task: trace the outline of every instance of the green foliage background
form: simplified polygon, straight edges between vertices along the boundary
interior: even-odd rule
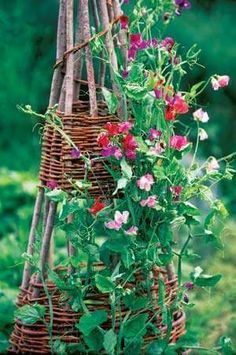
[[[31,104],[35,110],[44,112],[47,106],[54,59],[58,0],[14,0],[8,1],[0,0],[0,106],[1,110],[0,127],[0,271],[0,353],[5,348],[14,310],[14,299],[20,282],[22,266],[21,255],[25,248],[36,187],[40,152],[40,137],[37,125],[32,133],[36,122],[26,117],[15,108],[17,104]],[[235,44],[236,32],[235,24],[236,2],[232,0],[192,0],[192,10],[188,11],[174,21],[168,29],[166,35],[173,37],[187,49],[195,42],[202,49],[201,61],[205,68],[190,73],[185,86],[204,79],[213,74],[229,74],[231,78],[230,86],[223,91],[215,92],[209,88],[200,99],[204,106],[209,104],[208,112],[211,119],[207,125],[209,140],[202,145],[202,156],[211,155],[218,157],[228,154],[235,150],[236,122],[234,115],[236,108],[236,89],[235,68],[236,48]],[[207,346],[213,345],[221,334],[229,335],[234,340],[236,332],[235,282],[236,224],[230,220],[224,236],[226,247],[225,253],[208,250],[205,257],[208,271],[224,273],[224,279],[210,295],[204,291],[192,293],[192,302],[196,297],[196,307],[189,318],[192,333],[198,333],[202,343]],[[236,193],[235,181],[222,184],[217,194],[222,195],[231,216],[235,215]],[[209,257],[214,254],[214,261],[208,261]]]

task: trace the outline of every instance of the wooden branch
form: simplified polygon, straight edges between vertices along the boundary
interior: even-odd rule
[[[28,245],[27,250],[27,255],[32,256],[34,252],[34,246],[36,238],[36,230],[40,219],[42,206],[44,197],[44,189],[40,186],[35,203],[31,227],[29,235]],[[30,277],[31,277],[31,267],[30,263],[26,260],[24,267],[23,276],[21,286],[21,288],[23,291],[28,289]]]
[[[127,35],[126,30],[120,30],[118,34],[118,39],[119,41],[118,46],[120,47],[122,56],[123,64],[123,68],[126,69],[127,67],[128,56],[127,43]],[[119,17],[124,14],[122,13],[120,5],[119,0],[113,0],[114,15],[115,17]]]
[[[50,201],[49,205],[49,209],[47,221],[45,229],[43,236],[41,250],[40,254],[39,267],[42,274],[45,274],[46,268],[46,264],[48,260],[49,251],[50,247],[51,239],[54,226],[54,222],[56,213],[57,205],[54,201]],[[32,296],[33,298],[37,298],[39,295],[40,290],[35,288],[33,293]],[[41,275],[37,274],[36,283],[41,281],[40,280],[40,276]]]
[[[61,58],[66,50],[66,21],[65,23],[66,15],[66,0],[60,0],[60,4],[58,21],[57,38],[57,44],[56,57],[57,61]],[[63,64],[62,62],[59,66],[54,69],[51,88],[49,103],[49,107],[51,107],[55,105],[55,104],[59,102],[60,93],[62,85],[63,79],[62,68]]]
[[[90,109],[90,113],[92,117],[97,116],[98,112],[96,94],[95,78],[93,64],[92,55],[91,50],[89,45],[87,45],[85,49],[86,63],[87,72],[87,76],[89,91]],[[91,38],[90,27],[89,13],[88,0],[81,0],[81,5],[83,21],[83,28],[84,40],[87,41]]]
[[[69,114],[72,113],[73,95],[73,74],[74,66],[73,57],[73,53],[70,53],[67,58],[66,65],[65,86],[65,114]],[[73,0],[67,0],[66,13],[66,48],[68,52],[72,47],[73,49]]]
[[[82,76],[84,57],[83,59],[84,53],[84,49],[79,50],[81,51],[75,53],[74,56],[74,81],[75,79],[74,85],[74,89],[73,100],[76,101],[79,99],[80,93],[80,88],[81,86],[79,80],[81,80]],[[82,11],[80,3],[80,0],[78,0],[77,21],[76,39],[75,40],[77,45],[81,44],[83,40],[83,22]]]

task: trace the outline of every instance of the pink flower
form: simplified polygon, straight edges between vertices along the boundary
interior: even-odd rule
[[[170,190],[175,197],[179,197],[183,189],[183,187],[179,185],[175,186],[170,187]]]
[[[148,173],[143,176],[137,181],[137,185],[141,190],[150,191],[151,188],[154,183],[154,180],[153,175],[152,175]]]
[[[139,48],[142,41],[142,38],[141,33],[138,33],[134,34],[130,34],[130,44],[131,48],[135,48],[137,49]]]
[[[121,29],[128,29],[129,19],[127,16],[123,15],[120,17],[120,18]]]
[[[188,144],[187,137],[185,136],[175,135],[170,138],[170,147],[179,151],[180,151]]]
[[[211,81],[212,87],[215,91],[219,89],[220,88],[222,88],[228,86],[230,79],[231,78],[227,75],[220,76],[218,75],[214,77],[213,77]]]
[[[160,137],[162,133],[161,131],[156,129],[150,128],[149,131],[149,140],[152,141]]]
[[[106,228],[110,229],[119,230],[122,226],[122,225],[127,223],[129,217],[129,213],[128,211],[124,211],[121,213],[120,211],[116,211],[114,216],[114,220],[113,220],[106,222],[105,223]]]
[[[140,203],[141,206],[144,207],[146,206],[150,208],[155,208],[157,201],[157,197],[156,195],[152,195],[150,196],[146,199],[141,200]]]
[[[119,128],[118,124],[113,123],[109,122],[103,127],[109,132],[107,133],[111,136],[115,136],[119,134]]]
[[[187,103],[186,103],[184,99],[180,94],[176,94],[173,101],[173,105],[174,109],[177,114],[184,114],[188,112],[189,111],[189,107]]]
[[[164,47],[167,51],[171,51],[171,50],[173,47],[175,43],[174,39],[170,37],[166,37],[163,41],[162,39],[161,46]]]
[[[97,142],[100,148],[101,147],[103,148],[107,147],[110,143],[109,137],[108,137],[107,133],[104,133],[104,132],[100,134],[97,139]]]
[[[216,172],[218,171],[220,167],[217,160],[213,157],[209,160],[209,161],[207,165],[207,171],[210,172]]]
[[[54,180],[51,180],[47,181],[46,185],[49,189],[53,190],[58,188],[58,183]]]
[[[128,60],[131,61],[135,59],[137,51],[137,48],[133,47],[130,47],[128,50]]]
[[[119,124],[119,133],[121,133],[125,134],[129,132],[129,131],[133,126],[133,125],[130,121],[126,121]]]
[[[81,152],[79,148],[73,148],[71,151],[71,157],[75,159],[76,159],[80,158],[81,154]]]
[[[134,226],[131,227],[126,231],[125,232],[126,235],[137,235],[138,231],[138,227]]]
[[[125,155],[128,159],[132,160],[135,160],[136,158],[136,151],[134,150],[127,150],[125,151]]]
[[[150,148],[149,151],[151,154],[157,156],[161,154],[165,151],[164,146],[164,144],[159,142],[155,144],[155,146]]]
[[[133,135],[129,133],[124,137],[124,138],[122,142],[122,145],[123,149],[132,150],[136,150],[134,149],[138,148],[138,144],[135,139]]]
[[[209,121],[209,118],[208,113],[201,108],[200,108],[194,112],[193,115],[194,119],[203,123],[205,123]]]

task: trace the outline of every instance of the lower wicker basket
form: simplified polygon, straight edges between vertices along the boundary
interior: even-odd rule
[[[82,342],[82,335],[75,326],[82,314],[74,311],[68,306],[67,300],[51,281],[47,281],[47,287],[51,296],[53,308],[53,327],[52,332],[54,341],[59,339],[63,342],[69,344],[74,344]],[[11,346],[9,350],[9,354],[50,354],[50,338],[47,329],[43,322],[38,322],[32,325],[26,325],[16,318],[15,326],[10,341]],[[167,306],[171,305],[176,295],[177,283],[177,279],[168,280],[165,271],[157,267],[153,272],[153,283],[151,290],[153,303],[152,308],[148,310],[150,320],[155,313],[155,325],[159,330],[159,334],[147,333],[144,338],[143,353],[145,353],[145,349],[153,340],[165,337],[168,328],[163,324],[160,309],[157,302],[158,296],[158,285],[157,281],[160,274],[165,284],[165,303]],[[50,320],[48,300],[41,283],[36,283],[36,275],[32,275],[29,290],[19,295],[17,305],[19,307],[27,304],[32,305],[36,303],[46,306],[46,314],[45,319],[48,324]],[[110,308],[108,295],[102,293],[95,289],[86,295],[86,303],[89,310],[94,311],[100,309],[105,309],[109,315]],[[176,311],[173,315],[172,331],[169,340],[170,343],[175,343],[185,332],[185,314],[181,311]],[[136,280],[127,284],[127,289],[135,288],[137,282],[144,279],[137,273]],[[108,318],[107,322],[102,325],[103,330],[112,328],[111,318]],[[35,288],[40,289],[40,296],[37,298],[32,298],[32,293]],[[125,305],[121,305],[121,313],[123,318],[128,310]],[[118,322],[115,328],[119,329]]]

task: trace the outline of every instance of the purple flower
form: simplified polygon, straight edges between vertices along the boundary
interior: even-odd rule
[[[53,190],[58,188],[58,183],[54,180],[51,180],[47,181],[46,185],[49,189]]]
[[[193,282],[189,281],[185,283],[184,286],[186,289],[190,291],[191,290],[195,287],[194,286]]]
[[[105,157],[107,157],[114,156],[118,161],[122,156],[122,154],[121,149],[116,146],[110,146],[106,147],[102,150],[101,155]]]
[[[188,304],[189,302],[189,298],[187,294],[184,294],[183,298],[184,302]]]
[[[125,79],[128,77],[129,73],[130,72],[126,69],[122,71],[122,77]]]
[[[162,133],[161,131],[153,128],[150,128],[149,131],[149,140],[152,141],[160,137]]]
[[[72,149],[70,155],[71,153],[71,157],[76,159],[77,157],[77,159],[80,158],[81,154],[81,153],[80,149],[76,148],[74,148]]]
[[[125,4],[129,4],[129,0],[123,0],[124,5]]]
[[[175,0],[175,4],[177,7],[176,11],[175,11],[178,16],[182,14],[180,13],[184,10],[187,10],[191,8],[191,4],[189,0]]]
[[[128,50],[128,60],[131,61],[135,59],[137,50],[135,47],[130,47]]]

